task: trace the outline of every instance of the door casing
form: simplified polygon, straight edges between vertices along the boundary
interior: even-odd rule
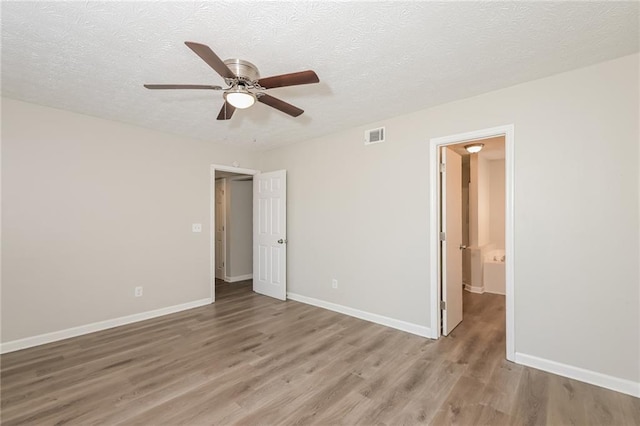
[[[430,237],[429,245],[430,249],[430,304],[431,316],[430,326],[432,338],[437,339],[441,336],[441,325],[440,304],[441,296],[440,281],[441,275],[439,265],[441,257],[439,235],[440,213],[440,179],[439,166],[440,158],[439,149],[444,146],[501,136],[505,137],[505,260],[506,279],[505,296],[506,320],[506,359],[515,362],[515,315],[514,292],[514,259],[515,255],[514,240],[514,124],[500,126],[430,139],[429,153],[430,183],[430,217],[429,221]]]

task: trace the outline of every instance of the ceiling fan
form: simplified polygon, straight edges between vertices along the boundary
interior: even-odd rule
[[[304,111],[297,107],[263,92],[268,89],[314,83],[318,83],[319,79],[315,72],[310,70],[261,78],[256,66],[247,61],[239,59],[228,59],[223,61],[206,45],[188,41],[184,43],[221,76],[224,80],[228,87],[224,87],[213,85],[157,84],[143,84],[148,89],[189,89],[222,90],[225,102],[217,118],[219,120],[227,120],[231,118],[236,108],[240,109],[249,108],[257,101],[279,110],[294,117],[301,115]]]

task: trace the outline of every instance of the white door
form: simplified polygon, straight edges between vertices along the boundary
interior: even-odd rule
[[[442,334],[446,336],[461,322],[463,317],[462,282],[462,173],[461,156],[449,148],[443,147],[441,151],[441,161],[443,168],[441,183],[441,204],[442,208],[441,221],[441,230],[444,234],[444,239],[441,243],[442,267],[442,299],[445,303],[445,308],[442,312]]]
[[[253,185],[254,198],[253,202],[254,208],[254,220],[253,285],[253,290],[258,293],[286,301],[286,170],[263,173],[254,176]]]
[[[225,183],[224,179],[219,179],[215,181],[215,266],[216,264],[215,277],[218,279],[225,279],[225,218]]]

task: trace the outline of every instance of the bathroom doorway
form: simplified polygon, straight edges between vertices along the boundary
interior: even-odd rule
[[[432,332],[434,338],[449,335],[461,322],[466,329],[482,320],[478,316],[488,315],[495,324],[490,325],[502,329],[502,339],[506,341],[507,360],[515,358],[513,325],[513,257],[513,216],[513,125],[431,140],[432,168],[431,201],[431,228],[432,266],[431,292],[434,299],[432,318]]]
[[[506,286],[505,263],[506,258],[505,243],[505,156],[504,135],[492,138],[452,145],[444,148],[453,150],[461,156],[462,170],[462,261],[463,265],[462,280],[464,290],[477,294],[487,293],[504,295]],[[470,153],[464,146],[475,146],[480,148],[479,152]]]

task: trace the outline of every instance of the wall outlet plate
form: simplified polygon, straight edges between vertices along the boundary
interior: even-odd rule
[[[193,223],[195,224],[192,224],[192,232],[196,233],[201,232],[202,232],[202,224],[197,223]]]
[[[337,289],[338,287],[338,280],[334,278],[333,280],[332,278],[332,287],[333,289]]]
[[[135,297],[141,297],[143,294],[143,287],[141,286],[137,286],[136,288],[135,286],[134,293]]]

